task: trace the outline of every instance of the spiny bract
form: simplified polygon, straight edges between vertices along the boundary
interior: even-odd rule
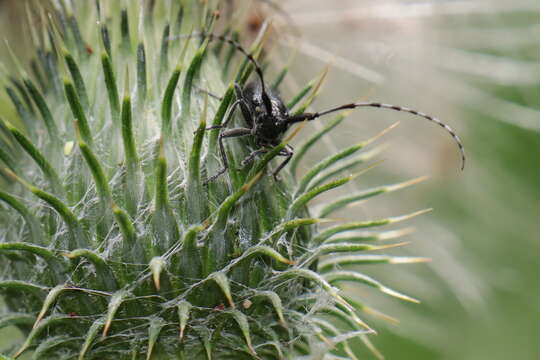
[[[236,359],[355,358],[347,342],[358,337],[372,347],[366,335],[372,332],[359,313],[371,309],[339,291],[340,282],[351,281],[367,285],[403,300],[416,301],[349,267],[358,264],[418,262],[419,258],[367,255],[360,252],[386,247],[368,242],[399,237],[404,231],[356,232],[350,237],[336,237],[341,233],[390,224],[417,214],[318,228],[321,219],[354,202],[413,184],[417,180],[361,191],[324,205],[315,217],[305,207],[316,196],[352,181],[356,177],[343,174],[369,159],[370,153],[359,153],[369,140],[347,148],[319,162],[297,181],[285,172],[278,183],[264,173],[267,166],[290,138],[250,166],[237,170],[249,150],[249,142],[233,141],[227,145],[232,165],[227,175],[204,187],[204,181],[220,167],[216,143],[219,130],[203,131],[207,125],[219,125],[234,98],[233,85],[223,86],[222,78],[244,83],[253,69],[235,50],[197,38],[175,36],[192,32],[219,31],[215,1],[56,1],[26,8],[29,19],[27,29],[38,51],[29,63],[12,55],[13,70],[4,76],[5,87],[19,117],[0,120],[0,246],[1,270],[0,287],[7,309],[0,317],[0,327],[17,326],[27,339],[13,346],[11,357],[32,355],[36,359]],[[290,169],[293,173],[306,151],[345,118],[341,114],[300,146]],[[309,83],[289,105],[303,112],[318,91],[318,82]],[[260,55],[266,26],[251,47],[251,53]],[[199,87],[223,95],[222,100],[210,99]],[[224,25],[233,38],[238,36],[233,23]],[[277,87],[288,71],[284,68],[273,85]],[[231,77],[232,69],[239,59],[239,70]],[[347,326],[337,326],[332,319],[341,319]]]

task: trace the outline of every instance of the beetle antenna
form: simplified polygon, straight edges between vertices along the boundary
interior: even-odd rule
[[[452,137],[458,146],[461,156],[461,170],[463,170],[465,166],[465,162],[466,158],[463,145],[459,137],[452,128],[437,118],[419,111],[405,107],[388,104],[372,102],[363,102],[361,103],[351,103],[332,108],[321,112],[309,113],[305,113],[293,116],[288,119],[288,123],[291,124],[304,121],[309,121],[314,120],[322,116],[338,111],[348,109],[353,109],[361,107],[369,107],[380,108],[409,113],[416,116],[421,117],[437,124],[446,130]]]
[[[230,38],[224,36],[211,33],[203,33],[198,34],[203,37],[207,37],[211,41],[215,39],[223,42],[227,43],[235,48],[239,51],[251,62],[254,67],[257,74],[260,80],[262,92],[262,96],[263,102],[267,111],[271,114],[272,105],[269,97],[266,91],[266,86],[265,84],[263,72],[261,67],[253,56],[240,44],[236,41]]]

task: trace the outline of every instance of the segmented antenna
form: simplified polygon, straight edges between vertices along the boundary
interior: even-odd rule
[[[272,109],[272,105],[269,97],[266,91],[266,87],[263,73],[262,69],[258,63],[252,55],[246,50],[236,41],[230,38],[212,33],[208,33],[202,32],[203,33],[191,34],[186,37],[194,37],[196,36],[208,38],[209,41],[218,40],[227,43],[235,48],[239,51],[252,63],[259,78],[261,83],[262,98],[267,112],[271,113]]]
[[[339,106],[320,112],[299,114],[290,118],[288,122],[291,123],[301,122],[307,120],[309,121],[314,120],[322,116],[338,111],[348,109],[353,109],[361,107],[371,107],[380,108],[409,113],[419,117],[421,117],[437,124],[446,130],[452,137],[456,143],[460,151],[462,164],[460,170],[464,170],[466,157],[465,156],[464,147],[459,137],[452,128],[438,119],[425,113],[405,107],[388,104],[372,102],[368,103],[352,103]]]

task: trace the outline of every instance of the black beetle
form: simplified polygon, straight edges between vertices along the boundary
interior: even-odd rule
[[[235,111],[239,105],[247,127],[234,128],[222,131],[219,136],[219,144],[223,167],[215,174],[208,178],[207,182],[212,181],[224,173],[228,168],[228,162],[224,147],[223,140],[229,138],[252,136],[257,148],[241,162],[243,166],[249,163],[258,155],[265,153],[280,143],[285,132],[295,123],[314,120],[320,117],[337,111],[362,107],[371,107],[388,109],[396,111],[409,113],[423,118],[435,123],[444,128],[453,138],[457,144],[461,155],[462,164],[461,168],[463,171],[465,164],[465,157],[464,148],[460,139],[452,128],[436,118],[416,110],[404,107],[374,102],[364,102],[344,104],[321,112],[307,113],[296,115],[291,115],[281,98],[271,89],[266,87],[262,70],[257,61],[237,42],[223,36],[210,33],[203,33],[199,35],[210,40],[216,39],[228,43],[244,54],[253,65],[260,81],[251,81],[243,88],[235,83],[236,100],[229,109],[222,125],[210,127],[206,130],[226,128],[233,116]],[[292,146],[288,145],[278,154],[287,158],[272,172],[275,178],[279,172],[290,160],[294,153]]]

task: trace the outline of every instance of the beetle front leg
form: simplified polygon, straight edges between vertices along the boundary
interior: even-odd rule
[[[286,147],[278,154],[281,156],[285,156],[286,158],[272,173],[273,176],[276,181],[278,181],[277,175],[287,164],[291,159],[294,154],[294,150],[292,146],[288,145],[286,145]]]
[[[225,120],[222,124],[213,126],[207,127],[204,129],[207,130],[220,129],[226,127],[233,117],[236,107],[241,104],[243,100],[239,99],[234,102],[228,110],[225,116]]]
[[[252,130],[248,128],[236,128],[225,131],[223,131],[220,135],[218,140],[221,158],[222,160],[222,168],[215,174],[206,180],[205,183],[206,184],[214,180],[221,175],[226,172],[229,167],[228,161],[223,141],[224,139],[229,138],[241,137],[245,136],[252,135]]]
[[[206,94],[211,97],[217,100],[222,101],[223,99],[224,98],[211,92],[198,86],[195,86],[196,91]]]
[[[255,150],[248,155],[243,161],[242,159],[241,165],[242,169],[244,167],[253,161],[256,156],[257,158],[257,156],[268,152],[270,150],[266,148],[262,148],[262,149]]]

